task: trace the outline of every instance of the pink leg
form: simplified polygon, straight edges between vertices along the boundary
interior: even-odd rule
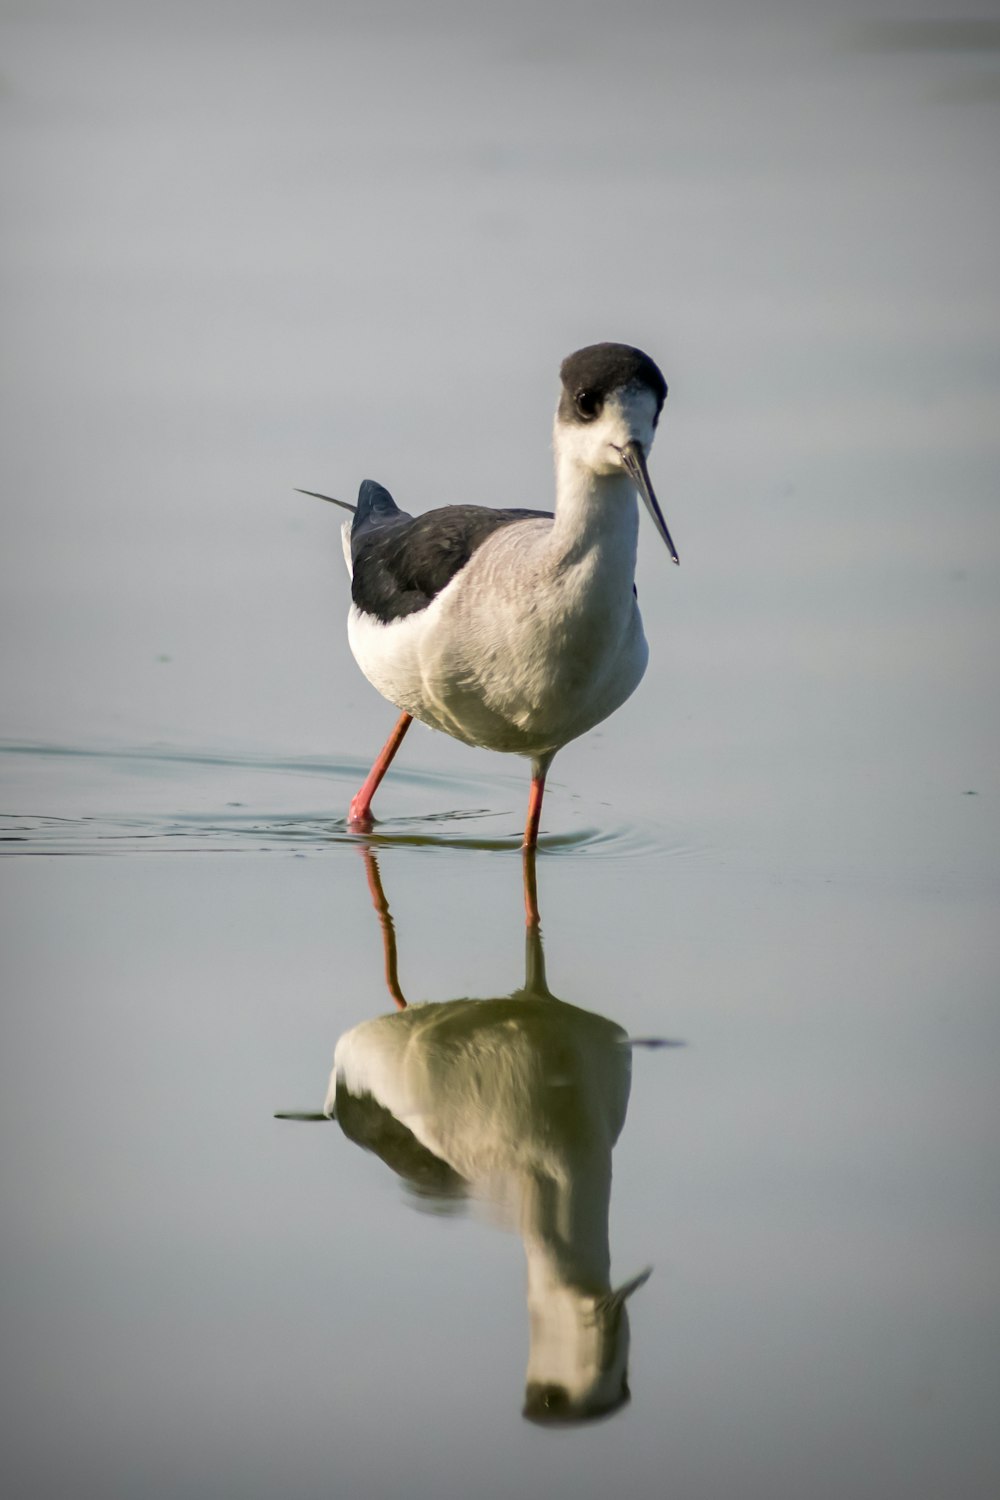
[[[351,801],[348,818],[348,826],[359,831],[370,831],[372,826],[371,801],[404,737],[413,717],[404,711],[376,760],[362,787]]]
[[[523,849],[534,849],[537,844],[542,802],[547,772],[553,756],[551,754],[532,761],[532,779],[529,797],[528,811],[523,844]]]

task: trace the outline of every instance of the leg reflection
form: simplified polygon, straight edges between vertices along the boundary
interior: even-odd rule
[[[390,994],[398,1009],[406,1009],[407,1003],[399,985],[396,935],[393,921],[383,886],[375,853],[369,845],[362,845],[362,853],[365,863],[369,890],[382,932],[386,984]]]
[[[536,847],[525,845],[522,851],[524,901],[526,923],[529,929],[540,927],[540,917],[538,905],[536,868]]]
[[[529,1344],[523,1411],[526,1418],[545,1425],[583,1422],[614,1413],[627,1402],[630,1328],[626,1301],[645,1279],[645,1272],[616,1288],[612,1282],[609,1231],[613,1149],[625,1122],[631,1079],[631,1052],[626,1031],[612,1020],[555,997],[547,986],[532,853],[524,857],[524,985],[507,994],[429,1001],[408,1008],[398,981],[395,933],[375,853],[364,848],[368,886],[382,931],[387,985],[398,1009],[352,1026],[337,1042],[324,1113],[337,1119],[345,1136],[377,1155],[400,1177],[417,1202],[451,1212],[466,1199],[489,1205],[489,1216],[519,1233],[525,1253]]]

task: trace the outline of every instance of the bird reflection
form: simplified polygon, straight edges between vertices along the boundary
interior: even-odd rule
[[[471,1197],[484,1202],[522,1237],[526,1256],[530,1338],[524,1416],[539,1423],[573,1423],[611,1414],[628,1400],[629,1323],[625,1300],[648,1278],[648,1270],[617,1288],[611,1286],[608,1226],[612,1150],[625,1121],[631,1078],[631,1053],[626,1032],[614,1022],[555,998],[547,986],[535,888],[533,850],[525,853],[526,956],[524,985],[506,997],[408,1005],[400,987],[394,928],[374,851],[364,850],[371,895],[382,926],[387,986],[398,1010],[362,1023],[343,1035],[337,1043],[325,1110],[351,1139],[380,1155],[418,1196],[441,1206]]]

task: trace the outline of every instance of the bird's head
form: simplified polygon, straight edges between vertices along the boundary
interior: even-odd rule
[[[562,390],[555,420],[555,448],[558,456],[603,478],[627,472],[644,502],[675,563],[679,559],[652,487],[646,463],[667,393],[665,378],[653,360],[635,347],[614,343],[599,343],[579,350],[564,359],[561,369]]]

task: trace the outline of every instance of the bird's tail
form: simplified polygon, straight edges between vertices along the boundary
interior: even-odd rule
[[[373,480],[367,479],[361,482],[358,498],[355,527],[359,527],[368,523],[375,525],[398,518],[403,514],[387,489]]]

